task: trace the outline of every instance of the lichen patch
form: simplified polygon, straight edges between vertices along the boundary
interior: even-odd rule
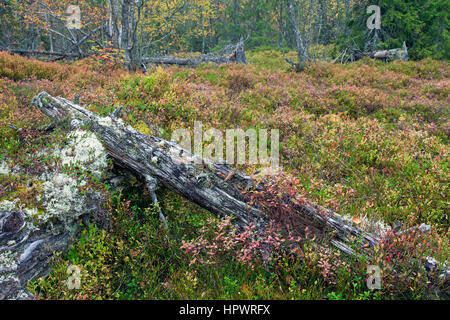
[[[81,195],[78,189],[78,184],[76,180],[63,173],[58,173],[49,181],[44,182],[43,186],[44,196],[44,206],[46,209],[45,213],[39,215],[39,220],[44,221],[56,216],[62,220],[69,214],[81,215],[83,212],[85,197]]]
[[[11,171],[11,170],[6,162],[6,161],[3,160],[0,164],[0,174],[2,174],[6,175],[10,173]]]
[[[17,208],[17,204],[19,200],[20,199],[15,199],[11,200],[4,200],[0,202],[0,210],[7,211],[11,211]]]
[[[93,174],[95,176],[99,178],[104,170],[107,168],[107,158],[105,150],[102,144],[93,132],[91,132],[78,129],[68,135],[69,144],[66,148],[58,149],[54,152],[54,156],[59,157],[61,160],[62,165],[77,165]]]

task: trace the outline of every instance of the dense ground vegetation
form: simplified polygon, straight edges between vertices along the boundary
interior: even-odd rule
[[[51,274],[30,284],[30,288],[42,298],[79,299],[134,298],[235,299],[348,299],[431,298],[434,292],[417,262],[426,255],[432,255],[442,262],[448,258],[448,210],[449,96],[450,80],[448,63],[429,59],[418,61],[385,63],[366,60],[346,65],[323,63],[309,64],[303,73],[292,72],[284,61],[282,53],[274,50],[256,50],[248,53],[249,65],[202,65],[196,69],[176,67],[149,69],[146,74],[128,72],[113,65],[89,58],[71,64],[45,63],[0,52],[0,147],[1,151],[0,200],[16,197],[30,206],[39,207],[39,203],[29,203],[39,191],[39,184],[30,184],[30,178],[51,165],[45,154],[37,151],[52,147],[66,134],[63,130],[45,131],[48,120],[29,105],[32,97],[43,90],[72,100],[76,98],[90,110],[107,115],[119,105],[124,105],[123,119],[141,132],[170,138],[171,132],[181,127],[192,128],[194,121],[202,121],[206,128],[272,128],[280,130],[281,163],[293,192],[351,218],[355,224],[381,227],[402,221],[406,227],[426,223],[432,226],[432,233],[414,238],[402,237],[395,243],[386,243],[368,259],[358,260],[340,255],[313,238],[302,239],[300,248],[273,257],[268,265],[258,264],[256,257],[240,258],[247,245],[245,236],[233,233],[229,221],[220,219],[166,190],[158,191],[162,209],[169,219],[168,242],[146,190],[133,176],[128,176],[120,190],[110,190],[108,179],[88,181],[108,194],[103,205],[112,222],[108,225],[85,224],[80,237],[67,252],[55,258]],[[384,269],[382,290],[370,291],[366,285],[368,263],[380,265]],[[63,281],[69,263],[82,267],[82,289],[69,291]],[[388,271],[394,265],[402,271],[394,276]],[[392,257],[393,250],[401,250],[404,254]],[[251,172],[256,168],[243,166],[242,170]]]

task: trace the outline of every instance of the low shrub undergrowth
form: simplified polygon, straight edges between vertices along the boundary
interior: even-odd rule
[[[279,51],[260,50],[248,53],[249,65],[203,65],[198,68],[167,67],[149,68],[147,74],[127,72],[116,65],[106,65],[89,58],[72,64],[42,62],[1,52],[0,59],[0,165],[10,172],[0,174],[0,199],[24,192],[28,174],[39,174],[49,162],[39,151],[52,148],[60,139],[60,130],[46,131],[50,121],[29,105],[31,98],[41,91],[73,100],[77,95],[81,105],[102,115],[107,115],[119,105],[124,105],[122,116],[125,121],[145,133],[157,133],[168,139],[177,128],[193,128],[193,121],[203,121],[205,129],[262,128],[280,130],[281,165],[286,173],[295,178],[289,187],[304,198],[354,218],[371,217],[392,226],[399,220],[407,227],[426,223],[431,225],[432,233],[421,238],[392,240],[364,261],[354,261],[328,248],[324,239],[312,239],[303,235],[294,253],[289,250],[269,260],[261,256],[252,241],[241,241],[246,235],[233,234],[229,222],[218,220],[206,212],[165,191],[160,194],[161,205],[171,224],[169,235],[163,233],[150,202],[132,188],[121,195],[111,194],[109,213],[116,224],[107,229],[85,225],[79,239],[68,252],[55,259],[51,275],[32,284],[33,290],[43,298],[229,298],[344,299],[425,298],[433,295],[428,279],[419,267],[422,256],[434,254],[441,262],[448,258],[448,206],[449,70],[447,62],[431,60],[384,63],[365,59],[349,65],[322,63],[307,65],[302,73],[292,72]],[[396,270],[383,274],[384,288],[379,291],[367,290],[367,264],[379,264],[382,270]],[[69,263],[78,265],[83,269],[81,291],[70,291],[61,281],[67,278],[66,270]],[[214,247],[217,229],[223,226],[228,230],[221,249]],[[413,256],[409,248],[420,249]],[[251,257],[253,268],[245,261]]]

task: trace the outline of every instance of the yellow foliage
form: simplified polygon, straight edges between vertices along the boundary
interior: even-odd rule
[[[134,129],[144,134],[149,135],[151,134],[151,130],[150,129],[144,121],[138,121],[136,125],[135,124]]]

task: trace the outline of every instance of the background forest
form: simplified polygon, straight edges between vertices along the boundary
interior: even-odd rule
[[[387,1],[349,0],[336,1],[320,0],[165,0],[75,0],[2,0],[0,4],[1,27],[0,32],[0,50],[13,49],[71,53],[76,56],[85,56],[113,49],[121,51],[131,66],[139,66],[142,59],[146,57],[183,51],[206,53],[212,51],[228,43],[235,43],[241,38],[245,39],[246,48],[251,49],[262,46],[282,49],[297,48],[299,39],[308,60],[336,56],[344,47],[367,49],[400,47],[405,40],[411,59],[433,58],[448,59],[450,42],[448,34],[449,2],[445,0],[422,0],[414,1],[392,0]],[[370,14],[366,13],[366,7],[374,4],[380,6],[382,21],[381,30],[368,30],[365,23]],[[78,5],[81,10],[81,29],[66,29],[66,24],[71,15],[65,14],[69,5]]]

